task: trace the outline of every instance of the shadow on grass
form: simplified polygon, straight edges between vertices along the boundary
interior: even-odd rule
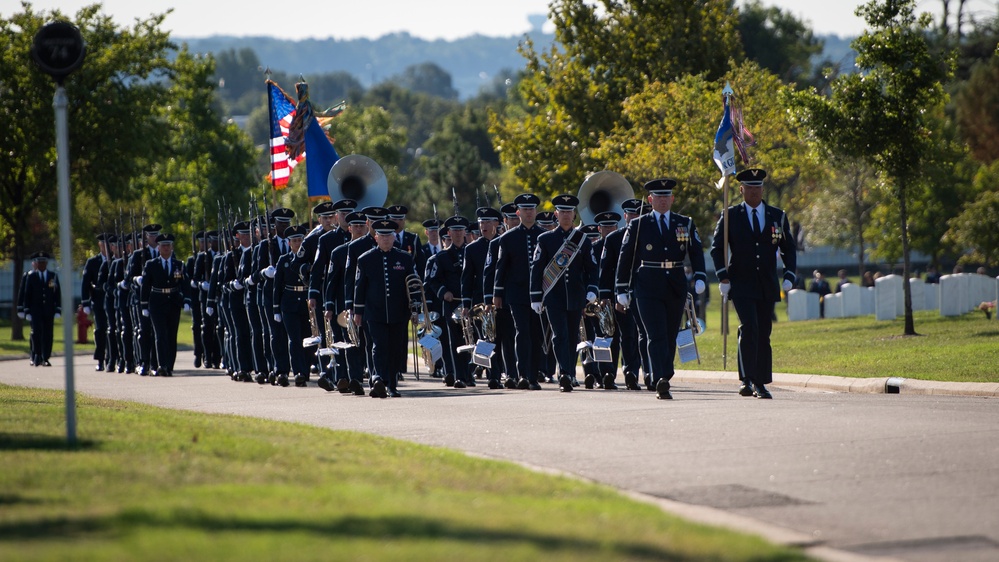
[[[679,561],[695,560],[701,557],[683,555],[659,546],[634,542],[613,542],[604,537],[597,540],[538,532],[532,524],[515,531],[490,529],[426,516],[344,517],[325,522],[288,519],[266,520],[211,515],[195,511],[181,511],[170,514],[157,514],[142,510],[131,510],[105,517],[62,517],[15,523],[0,523],[0,542],[28,540],[81,539],[89,535],[113,536],[146,528],[164,530],[180,528],[202,532],[210,535],[221,532],[250,533],[257,537],[262,533],[273,533],[276,539],[288,533],[305,533],[335,541],[347,539],[375,539],[388,546],[392,541],[444,540],[456,543],[508,545],[513,548],[526,543],[543,552],[578,552],[589,556],[596,552],[615,558]]]
[[[49,435],[18,433],[10,433],[0,432],[0,451],[33,450],[44,450],[65,451],[88,450],[94,448],[98,443],[88,440],[79,440],[73,445],[69,445],[65,437],[57,437]]]

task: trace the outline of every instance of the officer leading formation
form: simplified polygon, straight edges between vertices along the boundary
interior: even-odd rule
[[[408,374],[422,370],[456,392],[476,387],[478,378],[490,389],[541,390],[541,383],[554,383],[566,395],[578,388],[577,367],[582,362],[585,389],[616,391],[619,362],[626,390],[648,390],[669,401],[679,334],[690,295],[703,294],[707,281],[702,241],[693,220],[670,210],[680,186],[671,178],[646,182],[647,198],[620,201],[620,211],[597,212],[590,225],[577,225],[579,197],[564,193],[550,200],[554,213],[539,213],[540,198],[525,192],[501,208],[479,207],[473,222],[461,216],[421,221],[428,243],[403,228],[409,211],[404,205],[358,207],[351,198],[321,203],[313,208],[317,224],[292,226],[293,210],[281,208],[193,235],[195,252],[184,261],[173,255],[174,237],[152,223],[135,232],[102,233],[98,238],[99,251],[86,262],[83,278],[83,312],[95,315],[97,371],[173,376],[180,311],[192,311],[196,368],[224,369],[233,381],[307,388],[314,377],[323,391],[380,398],[402,396],[398,384]],[[745,202],[728,209],[730,261],[722,253],[723,219],[717,224],[711,252],[723,297],[732,299],[741,322],[739,344],[740,394],[771,398],[770,317],[781,290],[775,273],[778,252],[785,266],[784,283],[794,282],[795,250],[784,211],[762,203],[763,170],[747,170],[738,176]],[[32,324],[32,364],[49,365],[53,320],[58,314],[58,279],[46,269],[47,254],[37,254],[18,297],[18,313]]]

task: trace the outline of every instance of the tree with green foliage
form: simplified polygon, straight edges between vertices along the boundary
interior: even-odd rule
[[[946,238],[955,245],[966,250],[959,261],[968,264],[981,264],[987,267],[999,266],[999,231],[996,227],[997,217],[999,217],[999,159],[987,166],[981,168],[975,178],[974,184],[980,191],[979,195],[965,205],[961,213],[949,221],[949,228]]]
[[[65,87],[69,102],[68,121],[70,136],[70,180],[73,197],[105,202],[129,196],[133,178],[141,175],[166,152],[166,137],[158,110],[168,101],[169,53],[173,47],[166,32],[160,29],[164,14],[135,22],[130,29],[119,29],[97,4],[82,8],[72,19],[57,11],[35,13],[26,2],[20,11],[0,21],[0,113],[5,116],[5,134],[0,136],[0,226],[5,236],[2,253],[13,262],[15,293],[21,280],[24,259],[34,250],[48,249],[36,246],[39,234],[55,228],[55,201],[56,161],[53,101],[55,83],[32,64],[29,52],[33,37],[44,24],[55,19],[70,21],[79,28],[88,48],[83,66],[66,80]],[[23,339],[22,325],[15,317],[13,339]]]
[[[765,7],[760,0],[753,0],[740,7],[738,28],[743,50],[747,59],[757,62],[760,66],[776,75],[785,83],[794,83],[804,87],[811,77],[813,57],[823,52],[823,41],[815,37],[809,26],[790,13],[775,6]]]
[[[999,90],[996,86],[999,82],[999,52],[988,60],[980,62],[973,68],[969,80],[962,85],[955,98],[956,119],[961,129],[962,135],[977,160],[986,164],[999,160],[999,118]]]
[[[882,174],[891,190],[896,207],[903,261],[903,279],[910,278],[909,208],[915,188],[922,180],[922,168],[936,148],[931,141],[932,114],[943,105],[946,98],[942,84],[951,77],[952,57],[942,61],[933,55],[926,35],[933,19],[927,13],[917,18],[914,13],[914,0],[873,0],[856,10],[867,22],[869,29],[853,43],[861,73],[840,77],[833,85],[831,98],[824,98],[813,92],[799,92],[785,95],[795,115],[808,130],[834,153],[864,159]],[[909,284],[904,282],[905,335],[915,335]]]
[[[593,153],[602,138],[620,124],[625,100],[657,81],[666,85],[688,74],[703,74],[707,80],[716,80],[728,70],[729,59],[741,57],[735,14],[728,0],[675,0],[629,1],[603,0],[598,4],[581,0],[554,0],[550,6],[550,19],[555,25],[555,44],[547,51],[537,52],[529,39],[520,48],[528,63],[518,86],[518,104],[511,104],[503,115],[494,115],[490,128],[501,159],[519,189],[532,191],[543,197],[560,192],[575,192],[587,174],[605,167],[606,163]]]

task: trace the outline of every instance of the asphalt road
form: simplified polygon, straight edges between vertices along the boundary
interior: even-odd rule
[[[402,399],[376,399],[324,392],[312,382],[308,388],[284,388],[232,382],[218,371],[191,368],[193,354],[181,352],[174,378],[159,378],[94,372],[91,359],[77,356],[74,369],[76,391],[92,396],[135,401],[171,408],[252,416],[383,435],[552,470],[603,483],[687,518],[758,534],[776,542],[800,546],[815,556],[829,560],[885,558],[918,562],[944,560],[991,561],[999,557],[999,397],[841,392],[805,388],[792,376],[779,378],[770,401],[739,397],[736,383],[711,383],[692,375],[674,383],[673,401],[658,401],[653,392],[582,390],[563,395],[551,384],[541,392],[447,388],[437,379],[407,377],[400,387]],[[53,358],[53,367],[30,367],[26,360],[0,362],[0,383],[44,388],[66,388],[63,358]]]

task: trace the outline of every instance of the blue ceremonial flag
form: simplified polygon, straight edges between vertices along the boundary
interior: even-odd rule
[[[735,153],[733,143],[734,138],[731,118],[729,108],[729,96],[725,95],[723,116],[715,137],[713,151],[713,159],[724,177],[735,173]]]
[[[294,143],[300,133],[304,143],[305,152],[308,156],[305,161],[308,185],[308,195],[310,199],[323,198],[329,198],[328,183],[329,172],[335,163],[339,160],[339,156],[333,146],[332,142],[318,121],[309,100],[308,87],[307,83],[297,83],[296,87],[298,98],[298,105],[295,118],[291,126],[290,141]]]

